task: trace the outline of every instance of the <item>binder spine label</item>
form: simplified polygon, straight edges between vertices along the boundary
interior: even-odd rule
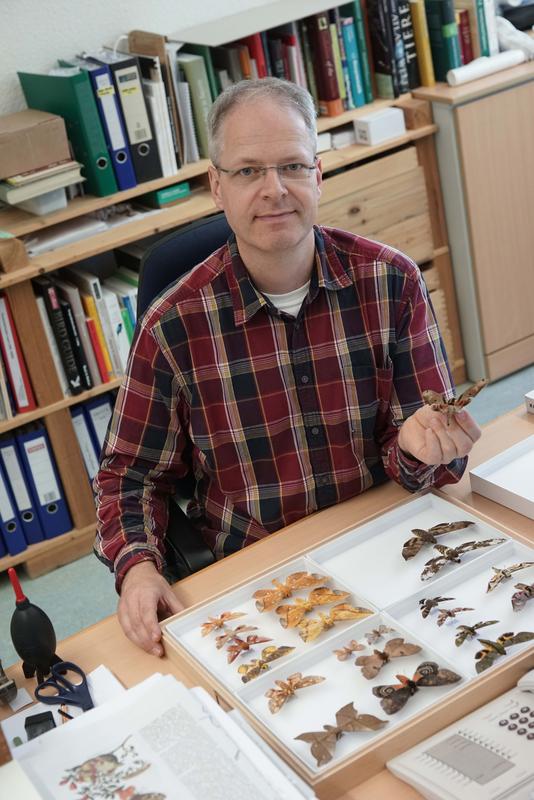
[[[0,480],[0,515],[2,522],[6,524],[10,521],[14,519],[15,515],[13,508],[11,503],[3,480]]]
[[[24,447],[39,500],[42,506],[59,501],[61,497],[45,439],[41,436],[24,443]]]
[[[19,510],[23,510],[31,507],[31,501],[27,490],[25,481],[21,471],[17,455],[14,446],[10,445],[2,448],[2,456],[6,472],[9,477],[12,491]]]

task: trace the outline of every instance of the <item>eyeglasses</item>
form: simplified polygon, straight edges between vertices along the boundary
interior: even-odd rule
[[[238,169],[229,170],[216,165],[217,171],[228,175],[233,182],[240,185],[246,185],[253,184],[261,178],[265,177],[268,170],[276,170],[280,181],[283,183],[295,181],[305,181],[312,175],[316,168],[316,157],[314,157],[314,164],[310,166],[300,163],[292,163],[269,166],[245,166]]]

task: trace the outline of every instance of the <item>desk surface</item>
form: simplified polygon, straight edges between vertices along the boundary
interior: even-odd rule
[[[330,536],[352,527],[364,519],[382,512],[410,495],[397,484],[390,483],[368,491],[364,494],[301,521],[182,581],[174,587],[177,595],[186,607],[229,589],[273,563],[288,560]],[[58,653],[63,659],[78,662],[87,672],[105,663],[128,688],[156,671],[173,674],[185,683],[190,683],[167,658],[158,659],[139,650],[124,637],[115,614],[61,642],[58,646]],[[485,426],[483,436],[475,446],[470,458],[470,466],[476,465],[534,433],[534,415],[528,415],[523,409],[517,409]],[[445,493],[534,541],[534,522],[471,491],[468,471],[456,486],[446,487]],[[386,797],[394,797],[398,800],[414,800],[422,796],[384,770],[338,800],[382,800]],[[8,670],[18,685],[33,688],[33,681],[24,681],[19,664]]]

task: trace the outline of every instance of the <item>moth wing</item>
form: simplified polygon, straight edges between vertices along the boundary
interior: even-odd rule
[[[424,686],[437,686],[455,683],[461,680],[461,676],[451,670],[443,668],[439,668],[437,672],[433,671],[423,675],[418,682],[419,685]],[[420,668],[419,666],[418,671],[419,673]]]
[[[332,759],[336,742],[336,735],[335,731],[306,732],[293,738],[309,743],[311,746],[311,754],[316,760],[317,766],[321,766],[327,763]]]
[[[266,662],[270,662],[277,659],[285,656],[294,651],[295,647],[285,646],[272,646],[265,648],[262,652],[262,660]]]
[[[279,605],[275,610],[280,617],[279,621],[283,628],[292,628],[297,627],[304,617],[306,612],[302,606],[286,604],[288,605]]]
[[[462,645],[466,640],[469,634],[469,629],[464,626],[459,626],[457,629],[458,632],[455,637],[455,645],[458,647]]]
[[[417,645],[407,642],[403,638],[399,637],[388,641],[384,647],[385,652],[392,658],[397,657],[402,657],[411,655],[421,651],[421,647]]]
[[[359,730],[358,715],[357,711],[354,707],[352,701],[338,710],[335,715],[337,727],[343,731],[346,732]]]
[[[357,607],[346,604],[340,604],[331,609],[331,617],[335,620],[356,619],[363,618],[373,613],[371,610],[364,607]]]
[[[396,713],[402,709],[410,697],[410,689],[404,686],[383,685],[377,686],[372,689],[374,695],[380,698],[380,704],[385,713],[389,715]]]
[[[380,656],[380,655],[376,653],[368,656],[361,656],[356,659],[354,663],[358,666],[361,666],[362,675],[367,679],[373,679],[378,674],[385,662]]]
[[[255,604],[258,611],[262,612],[272,610],[280,601],[282,599],[280,590],[272,589],[261,589],[254,592],[253,597],[256,602]]]
[[[472,386],[465,391],[457,398],[456,403],[457,407],[462,408],[469,404],[471,400],[476,396],[487,383],[486,379],[481,379]]]
[[[444,404],[444,396],[438,393],[433,390],[424,390],[422,393],[424,403],[429,405],[434,404]]]
[[[404,543],[402,551],[402,555],[405,560],[408,560],[416,556],[420,551],[424,545],[424,541],[416,536],[409,539]]]
[[[309,573],[304,571],[304,572],[291,573],[286,580],[286,586],[293,590],[313,586],[330,580],[329,576],[325,576],[314,573]]]
[[[309,599],[315,606],[324,605],[344,599],[350,596],[350,592],[343,591],[338,589],[333,589],[326,587],[321,587],[314,589],[310,594]]]
[[[305,642],[314,641],[321,633],[324,629],[324,620],[320,617],[314,618],[303,620],[299,625],[299,635]]]
[[[513,645],[525,642],[534,639],[534,632],[529,632],[523,631],[525,632],[520,632],[516,634],[510,638],[506,640],[506,646]]]
[[[441,570],[441,568],[447,564],[449,560],[444,556],[439,556],[427,561],[421,574],[421,580],[425,581],[430,579],[434,575]]]
[[[494,661],[499,657],[495,651],[490,653],[486,653],[480,658],[476,662],[476,672],[480,673],[484,671],[493,665]]]
[[[264,695],[269,698],[268,707],[271,714],[278,713],[283,706],[289,698],[289,694],[282,689],[270,689]]]

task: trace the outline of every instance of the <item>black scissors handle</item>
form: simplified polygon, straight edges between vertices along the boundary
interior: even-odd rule
[[[51,676],[35,688],[35,696],[37,700],[49,705],[60,704],[74,705],[80,707],[84,712],[94,707],[89,691],[85,673],[75,664],[71,662],[59,662],[51,666]],[[74,683],[64,675],[68,672],[77,674],[82,680],[78,683]],[[55,689],[55,694],[51,695],[42,691],[48,688]]]

